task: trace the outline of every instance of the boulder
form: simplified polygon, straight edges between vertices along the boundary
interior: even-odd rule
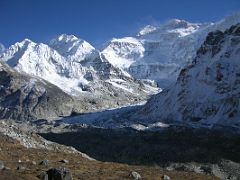
[[[130,173],[130,177],[134,179],[135,180],[140,180],[141,179],[141,175],[137,172],[134,171]]]
[[[163,175],[162,179],[165,180],[170,180],[171,178],[167,175]]]
[[[48,179],[49,180],[73,180],[72,176],[72,172],[71,174],[70,170],[63,168],[60,169],[52,168],[47,171]]]

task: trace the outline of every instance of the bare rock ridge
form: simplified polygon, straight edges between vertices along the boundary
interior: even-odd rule
[[[182,69],[176,83],[174,85],[153,97],[149,101],[142,109],[133,116],[133,118],[139,118],[145,121],[151,122],[155,121],[168,122],[185,122],[206,125],[211,125],[215,124],[222,125],[238,126],[239,128],[240,123],[239,119],[240,115],[240,63],[239,59],[240,55],[240,24],[232,26],[224,32],[220,31],[210,32],[202,46],[198,49],[196,57],[191,64]]]
[[[36,77],[32,77],[26,74],[20,73],[12,69],[2,62],[0,62],[0,82],[1,86],[0,91],[0,117],[1,119],[5,118],[23,120],[29,120],[40,119],[42,118],[47,119],[56,117],[61,116],[66,116],[71,114],[74,105],[74,101],[71,96],[70,96],[57,87],[43,80]]]

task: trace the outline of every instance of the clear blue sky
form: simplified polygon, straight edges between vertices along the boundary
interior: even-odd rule
[[[46,42],[57,35],[64,33],[73,34],[88,41],[94,45],[98,45],[114,37],[120,37],[134,34],[142,26],[147,24],[160,23],[172,18],[184,19],[193,22],[206,22],[219,20],[225,16],[240,11],[240,0],[0,0],[0,15],[1,19],[0,24],[0,41],[6,46],[21,40],[28,38],[38,42]]]

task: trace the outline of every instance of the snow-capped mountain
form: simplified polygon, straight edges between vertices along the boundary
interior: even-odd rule
[[[5,48],[4,45],[0,43],[0,54],[4,52]]]
[[[140,79],[149,79],[156,80],[160,87],[165,87],[175,81],[180,70],[183,66],[190,62],[195,55],[197,50],[201,45],[209,32],[217,30],[224,30],[240,21],[240,14],[235,14],[237,15],[230,16],[216,23],[190,23],[183,20],[173,19],[162,25],[158,26],[151,26],[149,25],[140,30],[135,37],[129,37],[118,39],[114,39],[108,43],[106,47],[102,52],[107,59],[114,65],[125,70],[134,77]]]
[[[152,93],[156,93],[158,89],[157,89],[152,81],[140,81],[133,78],[127,73],[109,63],[104,56],[87,42],[72,35],[64,34],[50,41],[49,45],[41,43],[36,43],[28,39],[26,39],[11,46],[2,54],[0,58],[19,72],[24,72],[30,75],[40,77],[57,86],[69,94],[75,96],[80,99],[87,98],[87,99],[92,98],[92,101],[97,101],[93,104],[101,104],[107,107],[112,105],[110,102],[115,102],[115,106],[118,105],[125,104],[143,99]],[[104,104],[105,101],[110,101]]]
[[[140,119],[150,122],[154,122],[158,121],[165,122],[187,122],[201,124],[219,124],[235,126],[240,126],[240,63],[240,24],[237,24],[228,29],[224,32],[220,31],[210,32],[202,46],[198,49],[196,57],[191,64],[182,69],[175,85],[167,89],[150,99],[150,101],[137,113],[132,117],[139,120]]]

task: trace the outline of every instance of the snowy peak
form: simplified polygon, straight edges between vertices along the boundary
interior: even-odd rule
[[[6,63],[9,65],[13,67],[17,66],[16,67],[27,70],[27,69],[29,65],[34,66],[37,64],[41,66],[43,66],[45,61],[46,62],[50,60],[53,55],[55,60],[56,59],[62,59],[62,58],[55,50],[51,49],[48,45],[41,43],[36,43],[28,39],[24,39],[23,41],[15,43],[15,44],[11,46],[7,49],[5,51],[1,56],[2,60],[7,62]],[[28,65],[26,64],[31,63]]]
[[[62,56],[75,58],[79,60],[79,61],[82,60],[91,54],[96,51],[94,47],[87,42],[81,39],[78,39],[76,36],[72,35],[63,34],[57,37],[58,38],[53,39],[49,42],[49,46],[58,51],[58,53],[62,55]]]
[[[18,42],[11,46],[10,47],[14,49],[15,48],[22,48],[30,46],[35,46],[37,43],[34,42],[29,39],[25,38],[27,39],[25,39],[20,42]]]
[[[162,34],[171,33],[175,33],[177,36],[182,37],[190,34],[194,32],[203,26],[205,24],[191,23],[190,23],[184,20],[174,19],[167,21],[166,23],[159,26],[154,26],[148,25],[146,26],[142,29],[140,31],[137,35],[137,37],[152,38],[160,38]],[[154,37],[151,37],[152,36]]]
[[[71,42],[78,40],[79,40],[76,36],[72,35],[63,34],[59,36],[58,35],[57,40],[59,41],[68,42],[66,43]]]
[[[15,66],[19,61],[20,58],[24,55],[26,51],[30,50],[36,46],[37,44],[32,41],[28,39],[24,39],[23,41],[15,43],[16,44],[12,45],[1,54],[0,56],[3,61],[7,61],[7,64],[11,66]]]

